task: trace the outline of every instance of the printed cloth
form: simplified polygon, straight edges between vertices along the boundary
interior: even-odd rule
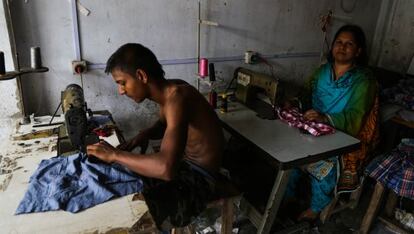
[[[402,139],[401,143],[393,150],[389,153],[378,157],[374,160],[367,166],[366,173],[368,175],[384,185],[386,187],[393,190],[397,195],[404,197],[414,200],[414,139],[409,139],[405,138],[407,139]]]
[[[214,194],[216,177],[210,174],[205,169],[185,159],[180,165],[180,167],[174,179],[170,181],[164,181],[152,178],[142,177],[144,184],[143,194],[150,213],[159,229],[166,231],[176,227],[181,227],[186,226],[196,218],[202,211],[206,209],[207,202],[211,200]]]
[[[288,109],[277,109],[277,112],[280,119],[285,122],[290,126],[305,130],[314,136],[319,136],[329,134],[331,134],[335,132],[334,128],[326,124],[322,123],[317,123],[319,122],[305,120],[302,113],[300,113],[298,108],[290,108]]]
[[[81,153],[63,157],[58,156],[46,160],[42,160],[38,168],[30,179],[29,186],[15,213],[18,214],[56,210],[60,209],[74,213],[78,212],[109,200],[118,197],[141,191],[143,185],[139,176],[120,165],[116,164],[108,164],[95,160],[91,161],[85,154]]]
[[[319,161],[314,163],[312,163],[306,166],[306,170],[314,177],[318,180],[322,180],[330,173],[331,173],[332,168],[336,166],[337,164],[337,157],[331,157],[331,158],[324,160]],[[336,177],[336,172],[335,174],[335,179]]]

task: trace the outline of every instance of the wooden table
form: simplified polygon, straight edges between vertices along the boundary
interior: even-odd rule
[[[360,147],[359,140],[344,133],[339,131],[333,134],[317,137],[306,134],[301,134],[298,129],[291,127],[279,120],[265,120],[257,117],[256,113],[241,104],[234,102],[229,102],[228,113],[217,113],[222,122],[225,129],[235,136],[243,138],[259,148],[270,159],[277,165],[277,175],[270,195],[267,202],[265,212],[261,213],[243,198],[241,203],[246,205],[246,210],[251,221],[258,229],[258,233],[269,233],[285,191],[291,169],[300,166],[304,165],[334,156],[354,151]]]

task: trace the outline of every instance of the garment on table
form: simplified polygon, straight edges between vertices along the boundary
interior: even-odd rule
[[[205,209],[208,201],[212,199],[215,187],[215,177],[211,175],[205,170],[199,166],[189,161],[185,160],[180,164],[180,168],[172,181],[163,181],[158,179],[143,177],[144,187],[143,194],[149,210],[159,230],[169,230],[175,227],[182,227],[187,225]]]
[[[319,179],[313,176],[310,176],[311,190],[312,194],[310,202],[310,207],[313,212],[318,213],[322,211],[324,207],[328,205],[332,199],[331,196],[336,183],[336,165],[329,172],[328,174],[321,179]],[[286,189],[286,197],[296,197],[297,195],[296,191],[297,187],[294,185],[298,184],[300,177],[305,173],[299,169],[293,169],[290,175],[288,185]]]
[[[386,187],[393,190],[397,195],[404,197],[414,200],[414,139],[404,138],[398,146],[389,153],[380,156],[375,159],[367,166],[366,173],[367,174],[382,184]]]
[[[335,133],[335,129],[328,125],[323,123],[317,123],[319,122],[305,120],[302,113],[300,113],[298,108],[290,108],[288,109],[278,109],[277,112],[280,119],[285,122],[290,126],[305,130],[314,136],[319,136],[329,134]]]
[[[28,189],[25,194],[16,211],[16,214],[57,210],[61,209],[75,213],[117,197],[119,197],[141,191],[142,187],[142,182],[139,176],[120,165],[116,164],[109,164],[98,162],[94,163],[90,162],[90,158],[83,153],[73,154],[75,155],[54,157],[46,160],[42,160],[38,168],[32,176],[31,176]]]

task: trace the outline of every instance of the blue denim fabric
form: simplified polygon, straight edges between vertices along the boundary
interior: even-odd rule
[[[75,213],[104,202],[116,197],[122,196],[141,191],[143,187],[141,177],[118,164],[92,163],[85,154],[80,153],[69,156],[60,156],[51,158],[47,160],[42,160],[37,170],[31,177],[28,189],[17,209],[15,214],[49,211],[61,209]]]

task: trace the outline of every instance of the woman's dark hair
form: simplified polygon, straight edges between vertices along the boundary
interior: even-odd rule
[[[147,73],[151,78],[162,79],[164,78],[165,73],[153,52],[147,48],[140,44],[136,43],[128,43],[123,45],[111,55],[107,62],[105,70],[107,74],[111,73],[113,70],[118,69],[133,76],[135,76],[137,69],[141,69]]]
[[[361,49],[361,51],[359,55],[355,60],[356,65],[367,65],[368,61],[368,56],[367,51],[366,40],[365,35],[363,31],[360,26],[354,25],[344,25],[337,31],[332,42],[330,51],[327,58],[329,62],[333,62],[334,60],[333,56],[332,51],[335,41],[341,32],[348,32],[352,33],[355,40],[356,45]]]

